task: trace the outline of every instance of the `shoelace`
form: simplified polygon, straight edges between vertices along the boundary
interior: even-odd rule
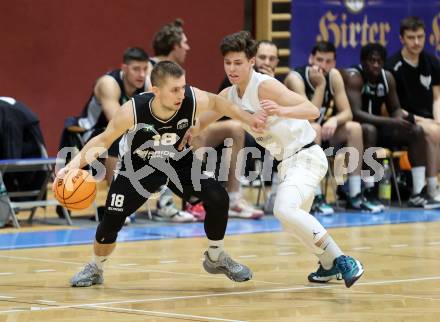
[[[89,272],[95,274],[96,274],[96,270],[93,264],[91,263],[87,263],[82,272],[80,273],[84,274],[89,273]]]
[[[225,256],[226,267],[231,271],[235,273],[241,271],[242,269],[242,265],[234,261],[233,259],[228,256],[226,258]]]

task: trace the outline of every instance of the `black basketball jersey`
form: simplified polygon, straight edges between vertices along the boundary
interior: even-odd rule
[[[402,107],[412,113],[427,118],[433,118],[433,86],[440,85],[440,65],[437,58],[423,51],[419,57],[419,62],[418,66],[414,66],[408,63],[403,57],[400,51],[387,60],[386,67],[393,75],[396,81],[397,92]]]
[[[322,123],[332,116],[336,115],[336,111],[334,107],[334,93],[331,85],[331,81],[330,72],[325,76],[326,84],[323,102],[320,111],[321,111],[320,116],[317,121],[318,123]],[[310,100],[312,99],[315,93],[315,89],[309,78],[309,74],[311,66],[306,65],[295,69],[294,72],[302,79],[305,86],[306,97]]]
[[[101,104],[98,101],[93,93],[92,93],[82,112],[81,116],[78,120],[79,125],[86,130],[90,130],[92,129],[96,130],[103,129],[108,125],[108,120],[103,112]],[[115,79],[120,88],[121,94],[119,98],[119,104],[122,105],[130,99],[127,95],[125,91],[123,80],[123,74],[121,69],[116,69],[105,74]],[[134,95],[144,92],[145,88],[140,88],[135,91]],[[93,131],[90,131],[86,133],[90,136]],[[86,136],[85,140],[89,140]]]
[[[182,139],[189,127],[193,125],[196,111],[196,101],[193,89],[188,84],[185,88],[185,96],[181,106],[172,117],[167,120],[162,120],[156,117],[153,113],[151,104],[154,98],[154,93],[143,93],[132,98],[134,113],[135,124],[133,128],[124,135],[120,144],[120,156],[129,153],[136,164],[141,165],[149,162],[153,159],[160,158],[169,161],[176,159],[178,152],[178,147]]]
[[[350,73],[353,72],[359,72],[363,80],[362,97],[362,109],[366,112],[376,115],[381,115],[381,107],[383,103],[385,103],[389,92],[389,88],[386,76],[385,70],[381,69],[380,75],[378,83],[374,84],[369,83],[366,76],[361,64],[360,64],[346,70]]]

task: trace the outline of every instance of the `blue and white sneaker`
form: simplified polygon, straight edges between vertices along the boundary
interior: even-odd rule
[[[319,263],[319,266],[317,271],[309,274],[308,277],[309,282],[320,283],[326,283],[333,279],[338,280],[342,280],[342,276],[335,264],[331,269],[327,270]]]
[[[335,259],[334,263],[336,267],[341,274],[347,288],[351,287],[363,274],[365,272],[361,263],[355,259],[349,256],[342,255]]]

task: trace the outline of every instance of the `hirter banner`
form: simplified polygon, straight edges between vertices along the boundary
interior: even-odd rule
[[[400,21],[407,16],[417,16],[425,22],[426,38],[425,49],[440,58],[440,0],[315,0],[292,0],[291,10],[292,10],[290,49],[290,67],[296,67],[307,63],[310,52],[316,41],[324,40],[333,42],[337,50],[337,67],[346,67],[359,63],[360,48],[367,43],[380,43],[386,47],[390,55],[401,49],[399,34]]]

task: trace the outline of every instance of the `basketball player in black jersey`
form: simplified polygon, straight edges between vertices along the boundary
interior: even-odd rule
[[[361,177],[362,157],[364,149],[362,139],[362,130],[359,123],[352,121],[353,117],[344,87],[342,76],[336,68],[336,49],[332,43],[325,41],[319,41],[312,49],[309,59],[308,65],[300,67],[289,73],[285,80],[285,85],[290,89],[310,99],[314,105],[321,109],[321,117],[311,124],[317,133],[316,141],[320,146],[323,142],[331,146],[344,145],[355,148],[359,155],[359,161],[354,171],[349,174],[348,182],[349,192],[347,198],[347,208],[352,209],[373,212],[379,212],[383,210],[383,206],[378,201],[371,198],[368,190],[361,194]],[[332,214],[333,210],[326,202],[320,187],[318,187],[312,209],[313,213]]]
[[[408,147],[409,157],[412,167],[413,194],[407,204],[412,207],[424,207],[430,209],[440,207],[440,203],[433,201],[423,188],[425,184],[425,176],[427,151],[425,137],[422,127],[416,124],[413,115],[402,110],[397,96],[395,79],[391,73],[383,69],[387,53],[385,48],[378,43],[365,45],[361,50],[361,64],[360,64],[343,72],[348,95],[355,120],[362,124],[364,136],[365,148],[378,146],[392,148],[404,146]],[[384,115],[380,109],[385,104],[388,115]]]
[[[226,150],[229,155],[226,159],[230,160],[229,165],[228,178],[226,185],[230,200],[230,205],[229,216],[234,217],[250,219],[256,219],[260,218],[264,215],[263,211],[254,207],[243,198],[240,191],[240,183],[238,178],[236,177],[237,157],[244,146],[244,139],[245,133],[240,123],[235,120],[223,120],[225,121],[211,123],[203,134],[194,139],[193,144],[196,150],[201,147],[217,147],[227,141],[232,142],[232,146]],[[177,19],[165,25],[155,34],[152,45],[155,56],[149,60],[153,66],[158,62],[165,60],[172,61],[180,65],[184,64],[187,54],[190,49],[183,27],[183,20]],[[157,202],[157,211],[153,213],[152,219],[159,221],[182,222],[188,222],[196,220],[203,221],[206,215],[206,212],[202,203],[193,204],[187,203],[185,207],[185,211],[178,210],[173,200],[172,195],[169,190],[161,189],[161,194]]]
[[[147,87],[151,89],[150,73],[155,64],[161,61],[171,61],[183,66],[190,47],[188,40],[183,28],[184,22],[180,19],[175,19],[175,20],[162,26],[158,32],[153,37],[152,45],[154,53],[154,57],[150,57],[150,64],[149,73],[147,76]],[[152,220],[164,222],[193,222],[197,220],[192,213],[178,209],[174,201],[172,192],[165,185],[160,188],[160,194],[156,204],[156,211],[152,213]]]
[[[123,62],[121,68],[110,71],[96,81],[93,91],[78,121],[79,126],[86,130],[82,136],[84,141],[88,141],[95,136],[104,131],[112,117],[119,111],[122,105],[135,95],[145,91],[145,83],[148,67],[148,55],[143,49],[135,47],[126,49],[123,55]],[[119,148],[119,140],[115,140],[108,150],[108,156],[105,160],[106,174],[106,182],[111,183],[116,164],[118,160]]]
[[[386,63],[386,68],[392,73],[396,80],[397,93],[403,109],[414,114],[416,123],[422,127],[426,135],[428,152],[427,169],[427,187],[429,195],[440,203],[440,190],[437,177],[440,169],[440,64],[438,58],[425,51],[424,48],[426,37],[424,21],[417,17],[407,17],[401,21],[400,28],[400,40],[403,46],[401,50],[389,58]]]
[[[260,133],[264,129],[266,115],[263,113],[249,114],[218,96],[186,85],[184,71],[179,65],[168,61],[157,63],[151,74],[152,92],[135,96],[132,100],[124,104],[111,120],[105,131],[88,142],[77,156],[64,168],[57,173],[61,178],[72,168],[83,167],[99,155],[95,148],[107,149],[119,136],[123,135],[121,144],[124,153],[107,197],[105,216],[97,228],[94,245],[94,259],[72,278],[71,286],[89,286],[103,283],[103,264],[116,246],[116,238],[123,225],[125,218],[133,212],[147,200],[149,195],[168,182],[172,191],[185,199],[195,196],[204,202],[207,214],[204,225],[209,244],[203,265],[206,271],[213,274],[223,273],[232,280],[240,282],[251,279],[252,274],[249,268],[234,261],[223,251],[223,240],[228,219],[228,194],[216,180],[202,175],[200,163],[189,149],[180,151],[182,143],[187,141],[186,132],[196,134],[210,122],[224,115],[240,120]],[[195,115],[197,108],[208,111],[203,115],[196,122]]]

